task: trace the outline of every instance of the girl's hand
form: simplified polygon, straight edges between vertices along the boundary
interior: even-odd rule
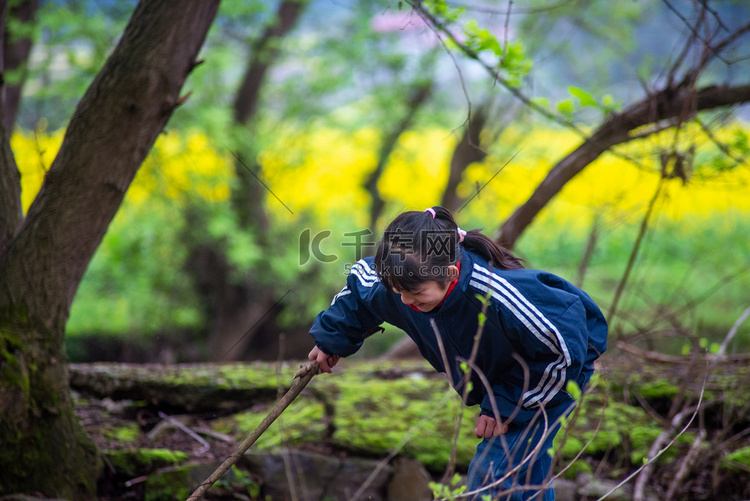
[[[490,416],[484,415],[480,415],[477,419],[475,431],[477,438],[490,438],[494,436],[498,436],[507,432],[509,427],[500,423]]]
[[[316,346],[308,353],[308,359],[311,361],[317,361],[322,371],[328,373],[332,372],[332,367],[336,365],[340,358],[340,356],[336,355],[329,355],[325,353]]]

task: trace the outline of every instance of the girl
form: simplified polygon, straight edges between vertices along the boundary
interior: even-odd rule
[[[554,500],[554,490],[549,487],[550,449],[561,418],[575,403],[566,390],[571,382],[583,390],[594,370],[594,362],[606,349],[607,324],[601,312],[588,295],[561,278],[542,271],[523,269],[522,261],[477,230],[465,231],[458,228],[450,212],[438,206],[419,212],[403,212],[388,226],[374,258],[364,258],[351,267],[346,286],[334,297],[330,307],[318,315],[310,331],[316,344],[307,357],[318,362],[322,370],[329,373],[340,357],[356,353],[367,335],[385,321],[404,330],[416,343],[420,352],[437,371],[449,373],[454,389],[463,394],[464,374],[460,366],[473,359],[467,403],[481,408],[474,432],[481,439],[469,469],[468,486],[478,499],[487,494],[509,500]],[[487,320],[480,332],[477,325],[484,307]]]

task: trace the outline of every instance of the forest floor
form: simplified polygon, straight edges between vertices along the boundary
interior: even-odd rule
[[[571,475],[587,473],[614,481],[625,478],[643,464],[645,458],[669,445],[667,453],[654,461],[645,481],[663,499],[699,501],[719,500],[728,501],[750,499],[750,369],[745,360],[725,359],[722,364],[711,363],[709,358],[689,360],[655,354],[622,352],[616,357],[608,357],[600,371],[607,380],[589,399],[584,412],[576,420],[568,443],[575,452],[585,451],[569,468]],[[256,364],[167,366],[158,364],[72,364],[72,388],[77,396],[76,411],[83,426],[105,458],[105,472],[100,481],[100,499],[141,501],[155,473],[191,463],[206,465],[193,480],[196,485],[237,449],[239,443],[257,424],[285,388],[279,388],[278,367]],[[380,363],[375,369],[354,363],[345,369],[359,382],[353,391],[342,375],[318,377],[284,416],[286,428],[295,448],[332,457],[385,457],[399,438],[385,439],[382,444],[358,442],[365,434],[353,429],[358,422],[373,428],[372,414],[382,412],[383,431],[400,419],[399,411],[420,420],[419,412],[408,406],[442,393],[434,389],[441,379],[420,363],[400,362],[384,368]],[[246,488],[244,495],[224,488],[213,490],[211,499],[253,499],[257,489]],[[407,452],[419,460],[436,457],[431,443],[419,443]],[[376,384],[390,384],[387,401],[382,402],[371,396],[380,392]],[[251,474],[239,482],[245,486],[263,484],[264,479]],[[427,464],[435,479],[445,466],[438,457],[438,466]],[[266,449],[275,443],[270,431],[259,448]],[[407,403],[397,405],[399,391],[407,391]],[[335,394],[336,401],[319,401],[321,394]],[[436,428],[451,426],[450,417]],[[388,432],[373,430],[376,439]],[[598,414],[588,415],[589,409],[600,409]],[[428,385],[416,391],[413,385]],[[668,441],[654,446],[664,436]],[[170,499],[151,495],[148,499]],[[366,408],[370,414],[356,414]],[[345,398],[359,399],[351,404]],[[285,373],[295,370],[290,364]]]

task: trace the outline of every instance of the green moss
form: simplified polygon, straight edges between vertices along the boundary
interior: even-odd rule
[[[630,457],[626,457],[626,463],[632,462],[637,465],[642,464],[642,458],[646,456],[651,444],[661,430],[659,424],[644,409],[616,402],[610,394],[609,399],[601,394],[593,394],[584,399],[580,412],[573,415],[566,425],[567,429],[567,437],[564,443],[560,443],[566,432],[559,432],[555,443],[557,448],[562,447],[559,452],[564,463],[573,460],[582,450],[584,455],[597,458],[605,455],[612,451],[630,451]]]
[[[31,399],[31,383],[29,374],[22,358],[3,350],[0,355],[6,362],[0,365],[2,369],[0,372],[0,381],[11,387],[16,387],[20,389],[23,394],[24,401]]]
[[[137,441],[141,434],[140,429],[137,423],[129,423],[124,425],[115,427],[108,429],[104,432],[104,436],[109,439],[122,443],[129,443]]]
[[[239,469],[236,465],[232,465],[229,471],[218,480],[215,485],[213,494],[217,495],[220,490],[233,493],[240,493],[248,495],[251,499],[257,499],[260,495],[260,485],[254,481],[252,476],[249,472]]]
[[[630,460],[633,465],[641,465],[647,456],[651,446],[660,434],[663,431],[659,428],[639,426],[635,426],[631,429],[629,438],[631,447],[631,453]]]
[[[0,463],[3,467],[0,472],[0,493],[25,492],[33,485],[35,491],[56,497],[72,499],[92,499],[96,491],[96,482],[102,462],[92,441],[84,433],[74,412],[66,379],[54,376],[63,373],[59,363],[50,365],[49,358],[59,354],[51,340],[59,336],[56,332],[9,328],[5,325],[0,325],[0,384],[11,404],[0,422]],[[32,338],[48,340],[31,353],[24,339]],[[36,368],[38,362],[46,371],[29,371],[29,367]]]
[[[428,468],[441,469],[446,465],[450,455],[458,397],[442,378],[425,378],[420,375],[425,369],[425,364],[373,364],[359,363],[335,375],[316,378],[314,384],[315,392],[299,396],[277,421],[258,440],[252,448],[260,450],[307,441],[326,440],[332,430],[331,441],[347,449],[381,455],[388,454],[398,443],[406,442],[400,453],[422,461]],[[213,427],[218,431],[232,435],[238,440],[242,440],[259,425],[272,406],[271,404],[216,421]],[[477,408],[464,409],[463,423],[458,446],[458,463],[467,466],[475,451],[477,441],[473,433]],[[392,370],[402,374],[413,370],[414,377],[402,377],[381,379],[380,374],[389,375]],[[330,416],[322,399],[328,400],[332,410]]]
[[[306,395],[300,395],[269,428],[266,432],[261,435],[253,446],[257,451],[278,446],[283,443],[287,445],[307,441],[322,440],[326,438],[328,424],[325,418],[325,412],[323,404]],[[240,442],[255,429],[267,415],[273,404],[269,404],[267,407],[256,408],[250,411],[236,414],[227,418],[217,420],[214,424],[214,430],[232,435]]]
[[[144,497],[144,501],[169,501],[187,499],[192,492],[188,468],[177,468],[168,472],[157,475],[149,476],[146,482]]]
[[[286,366],[279,371],[270,364],[243,364],[209,365],[202,364],[178,366],[173,370],[159,377],[160,382],[177,386],[182,385],[203,386],[222,389],[243,389],[254,388],[277,389],[280,380],[287,385],[291,384],[293,375],[297,368],[292,366]]]
[[[137,450],[119,451],[104,451],[106,458],[116,471],[118,475],[132,477],[142,475],[161,467],[178,464],[188,459],[188,455],[181,451],[176,451],[165,449],[135,449]]]
[[[584,449],[584,443],[579,438],[571,436],[565,436],[564,432],[559,432],[555,438],[554,443],[554,449],[563,457],[570,458],[575,457],[578,453]]]
[[[750,475],[750,446],[739,449],[728,454],[722,459],[722,467],[737,472],[743,472]]]
[[[665,379],[659,379],[654,381],[645,383],[638,387],[638,392],[647,399],[666,398],[673,398],[679,393],[679,387],[673,384],[669,381]]]
[[[455,425],[455,419],[458,397],[444,380],[419,377],[407,377],[391,380],[364,377],[353,372],[336,380],[339,390],[335,404],[336,411],[334,441],[345,447],[377,454],[386,454],[399,444],[404,443],[401,453],[416,459],[429,468],[437,470],[444,468],[449,460]],[[468,408],[464,411],[457,449],[457,463],[466,467],[474,454],[477,441],[473,433],[477,408]]]
[[[580,459],[575,461],[571,464],[566,466],[566,468],[563,473],[563,478],[574,481],[578,479],[579,475],[582,473],[593,473],[593,469],[591,465],[584,459]]]
[[[218,467],[219,463],[209,463],[205,464],[182,465],[175,468],[150,475],[145,484],[144,501],[169,501],[185,499]],[[260,486],[254,482],[250,473],[233,466],[211,487],[210,494],[211,499],[245,499],[248,495],[255,500],[260,492]]]

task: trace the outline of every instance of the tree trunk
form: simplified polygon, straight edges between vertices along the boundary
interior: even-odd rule
[[[550,200],[560,192],[564,185],[607,150],[616,145],[633,139],[629,132],[639,127],[674,118],[684,120],[694,115],[698,111],[733,105],[750,101],[750,84],[732,87],[722,86],[712,86],[696,90],[684,86],[675,88],[669,87],[640,101],[621,113],[612,115],[599,127],[595,133],[554,167],[550,171],[528,200],[517,209],[500,228],[497,241],[509,249],[513,247],[522,233]]]
[[[20,36],[16,33],[9,32],[6,28],[3,39],[3,74],[6,75],[10,72],[19,72],[13,81],[7,82],[3,92],[4,108],[4,122],[6,129],[11,132],[15,123],[23,85],[27,74],[27,65],[32,45],[32,39],[28,36]],[[9,7],[7,15],[11,19],[26,24],[32,23],[39,6],[39,0],[24,0],[19,2],[15,2]]]
[[[364,187],[371,197],[370,229],[375,233],[378,220],[385,207],[385,202],[380,195],[377,185],[397,144],[398,140],[411,126],[417,113],[425,103],[432,93],[433,81],[416,81],[407,97],[406,112],[399,122],[395,123],[393,127],[385,136],[381,144],[376,167],[364,183]]]
[[[5,118],[9,112],[4,98],[6,91],[4,80],[0,82],[0,257],[3,254],[15,231],[22,221],[22,213],[20,175],[10,145],[10,128],[6,126]],[[0,33],[5,34],[7,11],[4,1],[0,7]],[[3,43],[3,47],[0,47],[0,71],[4,75],[6,70],[5,65],[5,35],[0,39]]]
[[[296,24],[307,5],[307,0],[283,0],[279,5],[274,23],[269,26],[253,46],[245,75],[236,96],[234,104],[234,119],[236,125],[251,127],[260,101],[262,87],[269,71],[280,54],[280,40],[284,38]],[[259,237],[263,237],[268,228],[268,222],[263,206],[266,188],[259,182],[260,167],[255,160],[256,154],[255,148],[250,143],[245,151],[238,151],[235,164],[235,170],[239,185],[233,194],[233,202],[243,228],[256,228]]]
[[[262,355],[252,350],[253,342],[257,333],[269,330],[273,331],[279,307],[274,288],[262,282],[263,273],[254,273],[240,280],[232,278],[232,266],[227,257],[223,246],[219,243],[211,243],[194,252],[193,259],[213,261],[217,276],[209,277],[206,273],[196,275],[206,302],[210,309],[208,338],[210,359],[216,361],[238,360],[244,358],[248,351],[253,359],[268,358],[268,352],[273,352],[272,359],[279,354],[279,339],[273,339],[264,348]],[[252,130],[261,96],[261,91],[270,69],[280,54],[281,41],[294,27],[308,4],[307,0],[283,0],[278,7],[275,19],[253,46],[245,75],[234,100],[234,114],[235,126]],[[267,236],[269,223],[263,204],[268,190],[261,182],[261,167],[256,160],[256,145],[246,142],[235,152],[235,172],[238,183],[232,194],[232,203],[243,231],[252,232],[258,246],[268,248]]]
[[[480,135],[487,121],[487,110],[483,107],[479,107],[469,118],[461,140],[456,146],[451,159],[449,177],[440,205],[453,212],[459,209],[463,199],[457,194],[457,188],[467,167],[473,163],[483,161],[487,154],[480,146]]]
[[[187,0],[178,3],[143,1],[136,8],[116,48],[79,103],[58,154],[51,166],[39,193],[6,249],[0,249],[0,444],[0,494],[19,492],[40,492],[44,495],[72,499],[94,499],[99,461],[94,445],[86,438],[75,415],[68,386],[67,359],[64,346],[64,331],[73,297],[89,263],[136,172],[180,101],[179,91],[196,63],[195,59],[218,8],[219,1]]]

